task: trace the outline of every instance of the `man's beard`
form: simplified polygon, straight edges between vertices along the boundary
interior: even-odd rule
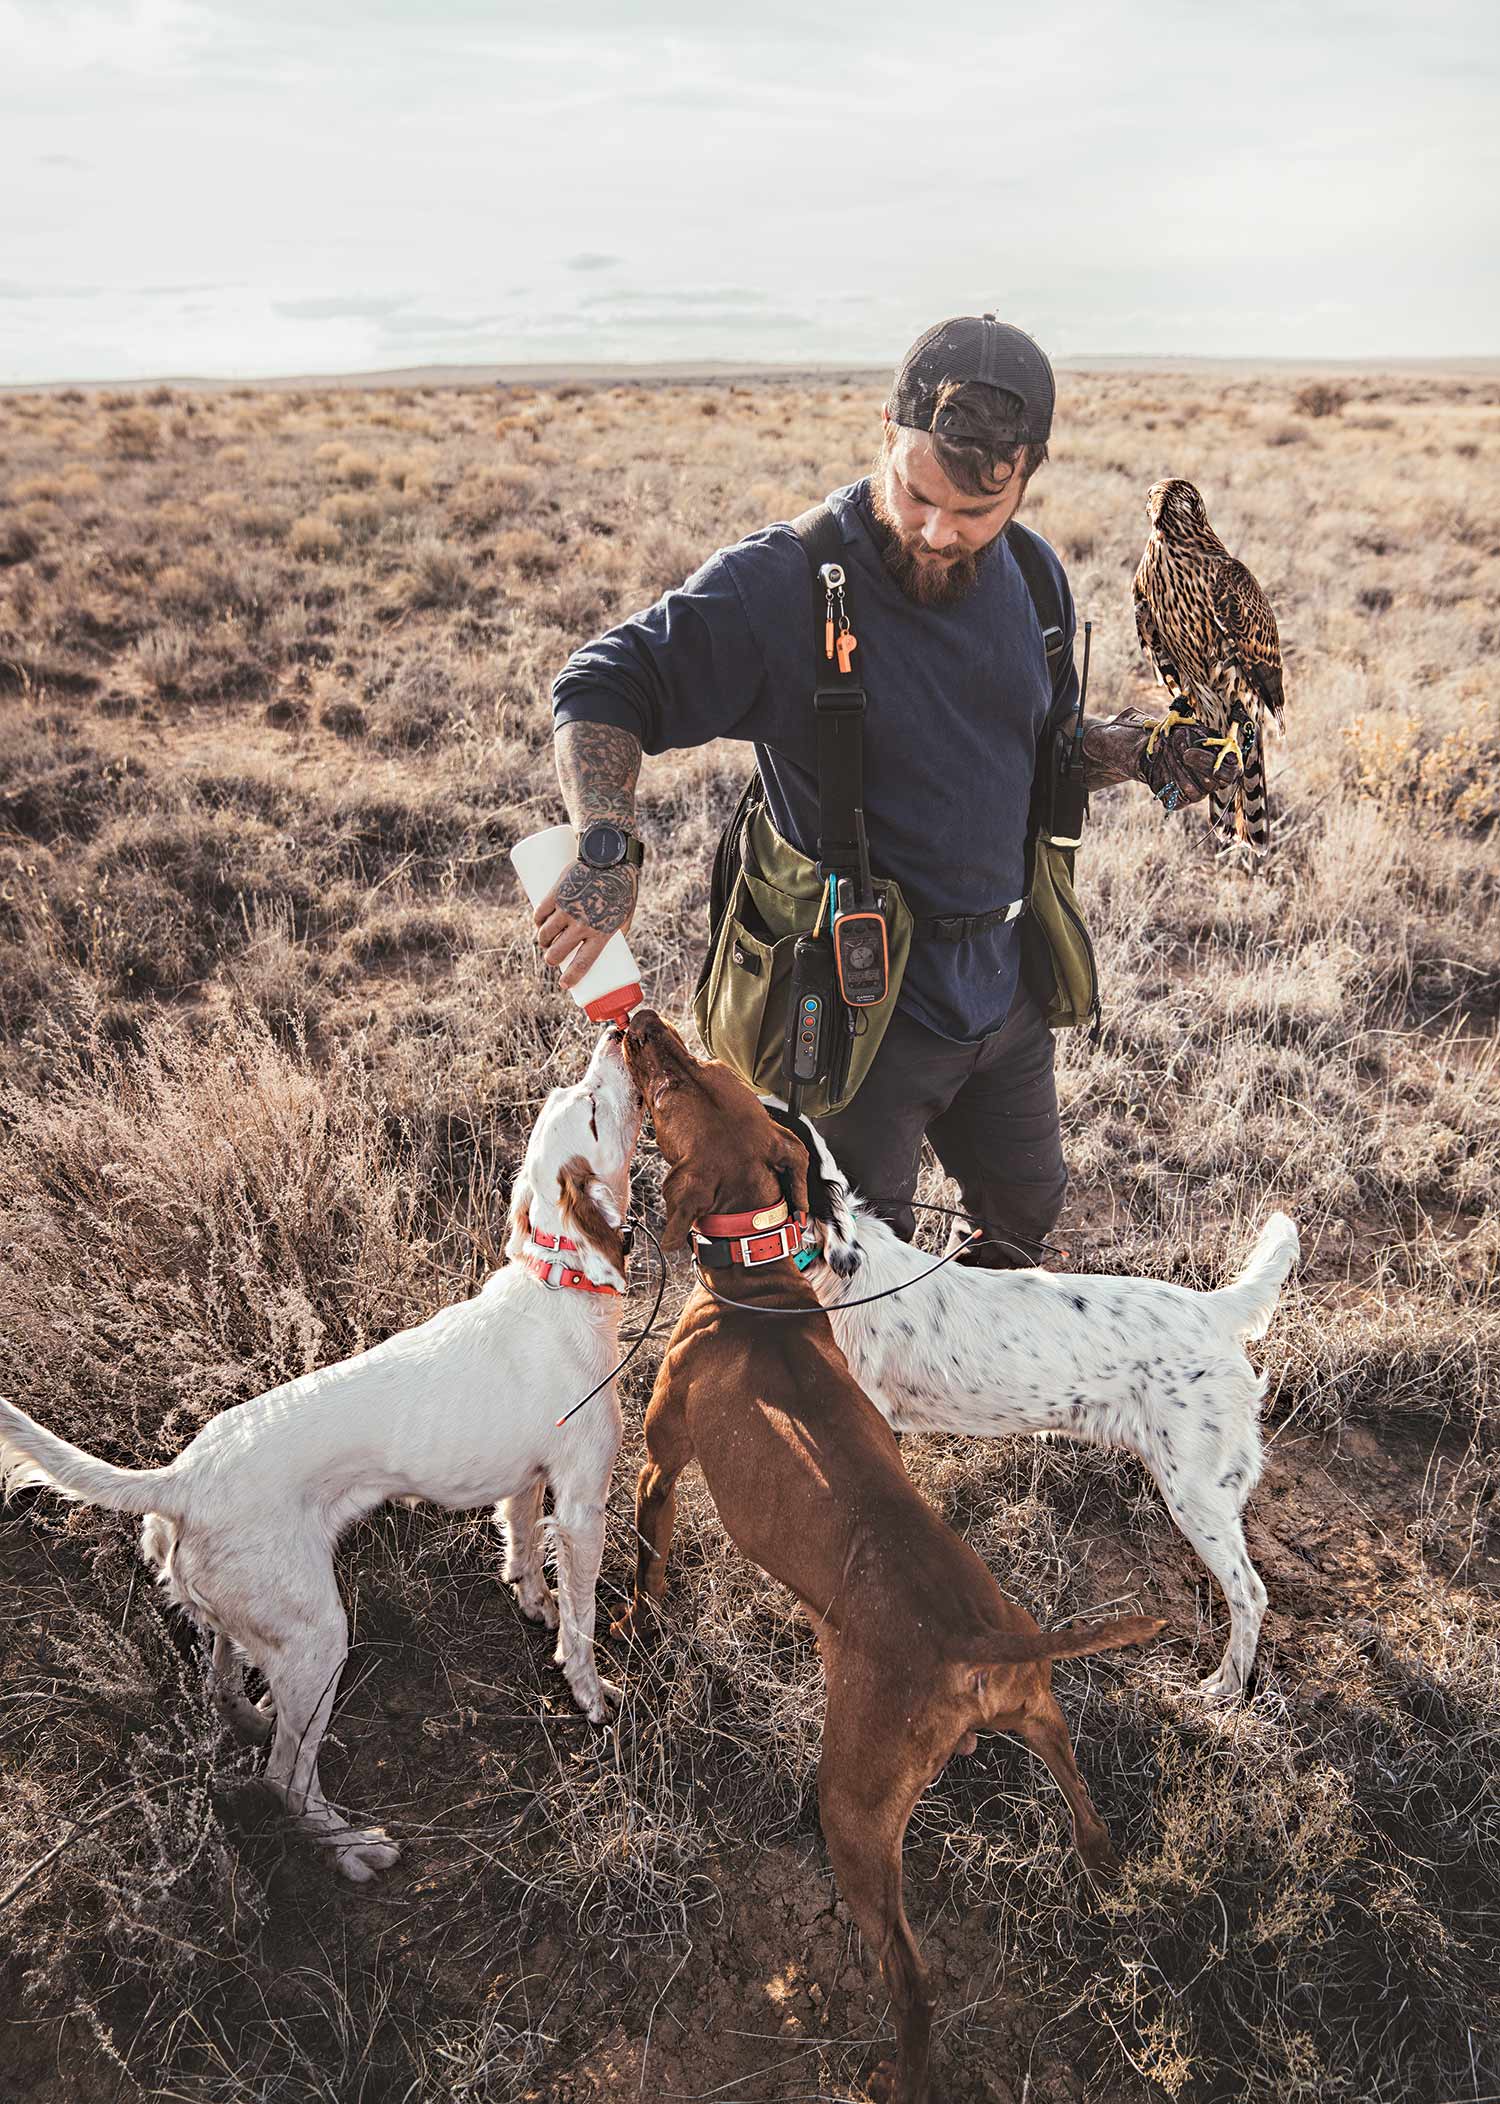
[[[955,604],[967,596],[978,581],[981,565],[994,543],[967,554],[948,558],[922,557],[914,552],[921,544],[919,536],[908,541],[887,506],[884,487],[885,463],[882,455],[869,475],[871,505],[879,530],[877,540],[885,566],[904,595],[919,605],[940,607]]]

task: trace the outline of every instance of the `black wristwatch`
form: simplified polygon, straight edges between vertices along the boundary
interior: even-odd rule
[[[592,869],[605,870],[623,866],[640,868],[644,859],[644,843],[624,828],[609,821],[596,821],[580,829],[577,835],[577,856],[581,862]]]

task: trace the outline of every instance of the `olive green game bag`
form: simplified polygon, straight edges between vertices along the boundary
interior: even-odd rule
[[[1039,833],[1033,842],[1031,882],[1028,907],[1020,923],[1022,966],[1027,984],[1040,1005],[1049,1027],[1058,1030],[1089,1025],[1097,1036],[1101,1016],[1096,959],[1092,941],[1078,905],[1073,882],[1075,847]]]
[[[694,1000],[694,1020],[705,1045],[760,1093],[785,1095],[784,1055],[789,987],[795,941],[816,929],[825,890],[814,861],[786,842],[773,826],[761,798],[758,772],[748,787],[716,857],[715,890],[719,890],[722,860],[723,901]],[[825,1080],[803,1090],[800,1108],[814,1118],[839,1110],[852,1099],[870,1067],[896,1003],[912,939],[913,919],[896,883],[876,877],[873,886],[887,926],[889,989],[882,1003],[858,1011],[855,1030],[837,1037],[838,1052]]]

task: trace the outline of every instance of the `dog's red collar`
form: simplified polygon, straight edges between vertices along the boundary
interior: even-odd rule
[[[545,1231],[532,1228],[529,1239],[542,1250],[557,1252],[555,1256],[528,1253],[524,1258],[527,1268],[546,1285],[601,1294],[618,1294],[619,1289],[611,1284],[599,1284],[589,1279],[582,1270],[568,1266],[562,1259],[567,1254],[579,1255],[579,1245],[565,1237],[548,1235]]]
[[[785,1199],[767,1207],[737,1213],[705,1215],[695,1224],[695,1261],[709,1268],[737,1264],[753,1268],[799,1254],[804,1248],[805,1215],[791,1215]]]
[[[694,1224],[699,1235],[711,1238],[732,1238],[778,1227],[789,1220],[789,1206],[784,1197],[769,1206],[737,1213],[705,1215]]]

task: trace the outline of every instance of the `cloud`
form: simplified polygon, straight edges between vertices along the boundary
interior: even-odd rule
[[[809,314],[790,305],[774,305],[769,294],[757,288],[736,286],[646,289],[611,289],[583,294],[578,301],[579,318],[588,329],[602,333],[657,334],[668,343],[676,335],[723,330],[728,355],[735,355],[739,332],[747,332],[751,340],[760,335],[810,331],[812,325]]]
[[[757,334],[763,332],[808,334],[813,326],[807,313],[727,307],[687,313],[679,309],[667,311],[648,311],[610,317],[607,327],[660,331],[669,338],[672,332],[687,330],[719,329],[739,323],[752,327]],[[724,355],[733,355],[732,343]]]
[[[313,321],[353,318],[387,321],[410,303],[409,296],[373,297],[366,295],[329,295],[295,299],[272,300],[272,310],[279,318]]]
[[[271,300],[271,311],[278,319],[315,324],[342,321],[358,321],[374,324],[378,340],[405,348],[410,342],[441,347],[504,329],[510,317],[500,312],[468,313],[435,312],[416,305],[411,295],[358,295],[321,295]]]
[[[439,342],[449,339],[483,334],[505,327],[510,317],[498,314],[462,318],[446,315],[417,312],[392,315],[381,320],[381,332],[386,339],[428,339]]]
[[[738,287],[694,287],[696,288],[650,290],[615,288],[583,294],[579,304],[591,308],[611,307],[690,308],[723,310],[762,307],[768,305],[768,294],[757,289]]]
[[[808,313],[773,309],[759,303],[740,305],[706,303],[696,310],[679,305],[633,304],[616,311],[552,310],[530,315],[505,317],[505,326],[514,333],[606,342],[640,337],[653,347],[632,346],[630,356],[672,358],[685,336],[699,337],[704,332],[722,332],[722,346],[712,354],[731,358],[748,354],[746,347],[764,335],[810,334],[814,326]]]
[[[228,25],[195,0],[101,0],[64,9],[33,0],[0,0],[0,47],[5,49],[17,78],[28,72],[73,75],[93,70],[120,71],[152,79],[193,71],[206,53],[223,43]]]
[[[98,297],[102,289],[97,286],[66,286],[56,287],[19,285],[13,282],[0,282],[0,300],[19,302],[41,302],[57,300],[84,300]]]

